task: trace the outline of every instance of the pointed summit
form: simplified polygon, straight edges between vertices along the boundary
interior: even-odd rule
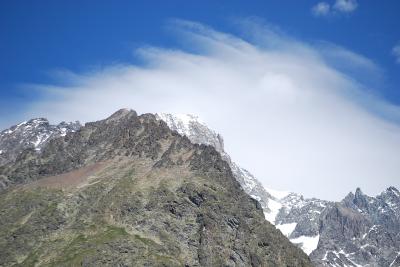
[[[119,110],[118,110],[105,120],[107,122],[117,121],[125,117],[129,117],[133,116],[136,117],[137,115],[136,111],[135,111],[131,109],[124,108]]]
[[[393,186],[389,186],[391,187],[387,188],[387,190],[392,192],[399,193],[399,190]]]
[[[400,193],[398,189],[393,186],[391,186],[387,188],[382,194],[382,195],[386,195],[390,196],[389,195],[393,197],[400,198]]]
[[[355,192],[355,196],[356,198],[360,197],[364,195],[360,188],[358,187],[357,187]]]
[[[355,197],[355,194],[353,192],[349,192],[345,197],[342,202],[352,203]]]

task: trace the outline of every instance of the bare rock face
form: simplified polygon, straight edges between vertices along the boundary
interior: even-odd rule
[[[366,195],[358,188],[354,194],[350,193],[340,202],[335,204],[331,207],[323,212],[320,219],[320,241],[317,248],[310,256],[318,265],[325,266],[399,266],[396,262],[398,257],[400,242],[400,222],[399,218],[400,194],[398,190],[394,187],[390,187],[376,197],[370,197]]]
[[[15,160],[11,160],[0,167],[0,176],[4,186],[0,194],[0,266],[235,266],[311,266],[309,259],[302,251],[292,244],[272,225],[265,221],[260,203],[247,195],[235,178],[229,165],[213,146],[192,144],[187,138],[171,130],[164,121],[157,120],[153,114],[138,115],[132,110],[120,110],[107,119],[86,124],[78,130],[52,139],[42,146],[39,153],[32,147],[20,151]]]

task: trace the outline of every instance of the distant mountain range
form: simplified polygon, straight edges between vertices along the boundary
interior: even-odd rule
[[[70,123],[62,122],[57,125],[51,125],[47,119],[41,118],[37,118],[24,122],[20,123],[4,131],[0,132],[0,165],[4,164],[8,162],[14,161],[21,151],[28,148],[32,148],[36,150],[40,150],[44,146],[51,140],[60,136],[64,136],[68,133],[77,131],[82,125],[78,122]]]
[[[142,155],[154,150],[150,157],[154,164],[173,169],[182,164],[173,154],[182,149],[176,143],[179,137],[175,137],[165,145],[162,137],[157,136],[157,144],[154,148],[153,135],[159,131],[165,132],[161,122],[165,122],[169,129],[189,139],[192,143],[211,146],[218,152],[222,160],[228,164],[233,176],[247,194],[258,202],[263,211],[265,219],[272,223],[294,244],[300,247],[308,255],[315,266],[400,266],[400,193],[396,188],[390,187],[376,197],[367,196],[358,189],[353,193],[349,193],[340,203],[312,198],[308,199],[296,193],[278,191],[266,188],[248,171],[242,168],[225,152],[223,138],[194,115],[162,114],[137,116],[132,110],[120,110],[108,119],[99,122],[89,123],[83,126],[77,122],[52,125],[45,119],[33,119],[0,132],[0,188],[8,197],[11,189],[20,184],[33,184],[50,179],[46,177],[72,172],[100,162],[106,162],[133,152]],[[232,260],[223,259],[232,266],[247,266],[256,263],[235,252],[230,256]],[[296,264],[291,266],[307,265],[306,260],[290,251],[290,257]],[[136,142],[139,135],[147,136],[147,141],[141,140],[140,147]],[[228,219],[227,224],[235,228],[237,221]],[[205,201],[198,195],[193,198],[194,203]],[[10,253],[1,256],[13,262]],[[10,229],[3,224],[1,234]],[[0,241],[0,248],[10,243]],[[207,146],[201,146],[196,149],[207,150]],[[200,168],[207,163],[200,160]],[[271,261],[282,265],[284,261]],[[196,264],[203,265],[198,258]],[[120,166],[115,161],[112,166]],[[262,256],[257,256],[262,264]],[[265,246],[261,245],[258,249],[262,250]],[[272,259],[277,256],[268,254]],[[25,220],[21,214],[19,220]],[[182,162],[189,161],[183,157]],[[47,253],[42,257],[50,257]],[[6,208],[1,206],[3,213]]]

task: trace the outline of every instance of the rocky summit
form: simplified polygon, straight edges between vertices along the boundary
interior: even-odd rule
[[[50,138],[39,148],[30,145],[13,148],[7,146],[4,138],[0,140],[0,148],[5,155],[15,155],[0,163],[0,266],[311,266],[309,258],[272,225],[265,220],[261,203],[247,195],[235,178],[229,165],[213,146],[194,144],[186,137],[173,130],[162,120],[151,114],[137,115],[133,110],[121,110],[104,120],[88,123],[81,127]],[[21,126],[9,129],[15,131]],[[11,134],[6,130],[1,133]]]

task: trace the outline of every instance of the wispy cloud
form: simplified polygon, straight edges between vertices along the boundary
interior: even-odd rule
[[[89,121],[103,118],[122,107],[131,107],[140,113],[151,112],[195,113],[225,137],[226,148],[236,161],[256,174],[267,187],[292,190],[311,196],[333,199],[338,199],[357,186],[362,186],[369,193],[375,193],[389,185],[399,185],[400,161],[400,127],[396,121],[400,121],[400,109],[371,94],[363,77],[372,77],[380,70],[373,62],[362,56],[331,44],[308,44],[268,27],[249,21],[245,21],[246,38],[216,31],[203,25],[186,21],[174,21],[171,26],[191,52],[181,49],[165,49],[157,47],[144,47],[135,52],[142,59],[143,65],[122,64],[105,67],[86,73],[66,73],[60,84],[34,85],[35,90],[39,90],[45,97],[30,106],[26,113],[27,117],[46,116],[54,122],[65,120],[78,120]]]
[[[357,0],[336,0],[336,1],[333,7],[338,11],[346,13],[348,13],[352,12],[356,10],[358,6]]]
[[[330,12],[330,4],[329,4],[326,2],[320,2],[318,3],[312,7],[312,13],[316,16],[325,16],[329,14]]]
[[[397,45],[393,47],[392,52],[392,53],[395,57],[397,63],[400,64],[400,43],[398,44]]]
[[[327,16],[344,13],[350,13],[356,10],[358,6],[358,4],[357,0],[337,0],[331,5],[330,3],[326,2],[320,2],[313,6],[311,10],[314,15],[318,17]]]

